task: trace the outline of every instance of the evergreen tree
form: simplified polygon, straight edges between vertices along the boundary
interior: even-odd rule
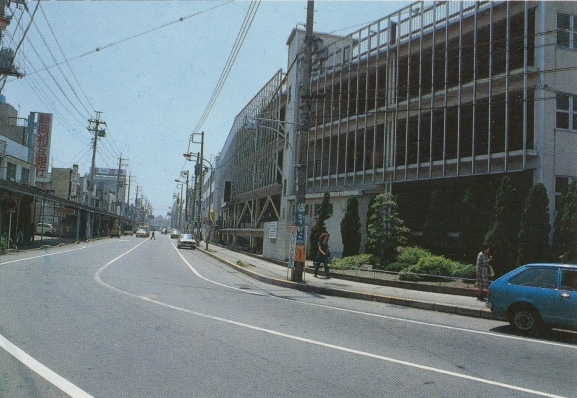
[[[406,244],[409,230],[398,216],[397,205],[395,198],[392,194],[388,193],[377,195],[371,207],[371,217],[368,221],[367,252],[378,258],[381,268],[396,260],[397,252],[397,247]]]
[[[436,255],[442,255],[447,246],[447,234],[449,231],[448,216],[445,212],[445,208],[444,204],[447,200],[444,196],[444,192],[440,190],[432,190],[429,209],[423,228],[424,247]]]
[[[343,257],[352,256],[359,254],[361,243],[361,223],[358,209],[359,205],[358,200],[356,196],[352,196],[347,199],[345,214],[340,224],[341,236],[343,247]]]
[[[493,223],[485,237],[485,241],[491,244],[491,253],[494,259],[492,263],[496,273],[501,275],[515,268],[517,260],[518,247],[517,243],[520,221],[518,214],[518,204],[515,197],[513,185],[509,176],[505,175],[501,180],[501,183],[496,193],[494,211]]]
[[[325,221],[330,217],[329,213],[330,207],[330,192],[326,191],[324,195],[323,200],[319,209],[317,221],[311,230],[309,240],[310,244],[309,259],[316,261],[316,258],[318,250],[318,241],[321,234],[327,232]]]
[[[574,179],[568,188],[562,194],[557,211],[557,215],[555,219],[553,239],[553,254],[556,260],[567,262],[573,262],[577,261],[577,187],[577,179]]]
[[[482,229],[486,226],[482,222],[480,197],[478,188],[472,187],[464,189],[461,205],[461,216],[460,235],[461,249],[463,256],[462,262],[471,263],[475,259],[483,241],[486,229]]]
[[[549,201],[544,184],[538,183],[532,187],[527,198],[522,216],[519,235],[519,249],[517,262],[517,266],[529,263],[538,262],[544,262],[548,261],[550,257],[549,236],[551,228],[550,224]]]

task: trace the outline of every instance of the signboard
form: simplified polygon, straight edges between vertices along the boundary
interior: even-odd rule
[[[38,116],[36,140],[35,160],[34,161],[36,173],[36,181],[43,182],[48,182],[49,180],[48,172],[50,153],[51,134],[52,124],[52,114],[44,113],[39,113]]]
[[[297,245],[305,245],[305,225],[306,207],[306,203],[298,203],[296,207],[296,218],[295,223],[297,227]]]
[[[295,252],[295,256],[294,261],[299,262],[303,262],[303,264],[306,260],[306,245],[296,245]]]
[[[289,246],[289,250],[288,267],[290,268],[294,268],[295,255],[296,247],[296,237],[297,227],[295,226],[291,226],[290,242]]]
[[[118,174],[118,169],[106,168],[95,168],[94,171],[95,171],[95,175],[100,175],[117,176]],[[126,170],[122,169],[121,168],[120,173],[121,177],[126,175]]]
[[[277,231],[278,223],[276,222],[270,222],[269,225],[269,239],[277,239]]]

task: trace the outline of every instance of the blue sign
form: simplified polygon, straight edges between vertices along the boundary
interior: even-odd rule
[[[305,203],[297,203],[296,210],[296,216],[295,223],[297,227],[297,231],[296,244],[299,245],[305,245],[305,225],[306,207]]]

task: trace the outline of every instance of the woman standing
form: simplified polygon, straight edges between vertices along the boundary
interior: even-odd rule
[[[477,295],[477,300],[481,301],[485,300],[483,292],[487,290],[489,285],[489,263],[492,259],[492,256],[489,255],[490,247],[489,243],[483,243],[481,252],[477,255],[476,270],[476,275],[478,292]]]
[[[329,257],[330,255],[328,243],[329,235],[328,233],[322,233],[319,238],[318,245],[318,249],[316,261],[314,269],[314,277],[318,277],[318,272],[321,262],[324,266],[325,274],[327,278],[331,278],[331,275],[328,266]]]

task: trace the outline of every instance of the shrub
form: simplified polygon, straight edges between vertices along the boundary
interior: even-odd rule
[[[384,269],[385,271],[394,272],[399,272],[405,269],[409,266],[409,264],[402,262],[395,262],[387,265]]]
[[[412,281],[427,280],[440,280],[433,275],[443,276],[447,276],[463,278],[475,278],[475,266],[463,264],[449,259],[445,257],[432,255],[425,257],[421,257],[416,264],[411,265],[403,270],[399,275],[399,279]]]
[[[397,257],[397,263],[404,263],[405,267],[411,265],[417,264],[421,258],[426,257],[433,256],[430,252],[418,246],[414,246],[412,247],[408,247],[403,249]]]
[[[359,255],[333,259],[331,263],[332,268],[337,269],[354,269],[359,268],[364,265],[375,265],[376,261],[375,257],[370,254],[359,254]]]

